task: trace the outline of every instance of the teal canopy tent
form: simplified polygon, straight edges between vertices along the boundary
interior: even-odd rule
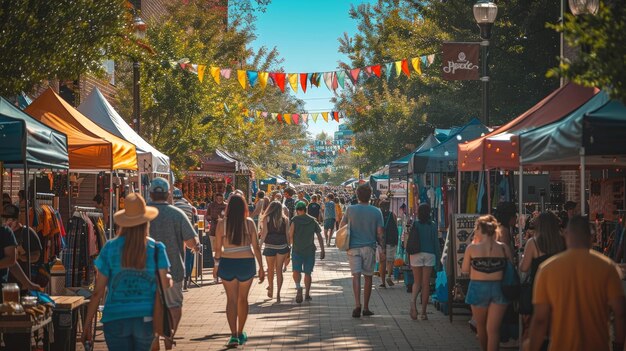
[[[423,150],[429,149],[441,143],[435,135],[436,134],[431,134],[423,141],[421,145],[412,152],[399,159],[392,161],[389,165],[389,174],[391,178],[403,178],[408,176],[409,162],[411,161],[413,154],[419,152]]]

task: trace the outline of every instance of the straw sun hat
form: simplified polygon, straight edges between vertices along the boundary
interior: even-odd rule
[[[157,217],[158,213],[158,209],[151,206],[147,206],[144,199],[140,194],[132,193],[125,197],[125,209],[118,211],[114,214],[114,220],[116,224],[122,227],[132,227],[140,225],[150,221]]]

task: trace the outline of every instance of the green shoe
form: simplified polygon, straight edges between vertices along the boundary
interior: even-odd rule
[[[239,337],[238,342],[239,340],[239,345],[243,345],[248,341],[248,337],[246,332],[242,332],[242,333]]]
[[[231,336],[227,344],[227,347],[237,347],[240,343],[240,342],[239,338],[235,337],[236,336]]]

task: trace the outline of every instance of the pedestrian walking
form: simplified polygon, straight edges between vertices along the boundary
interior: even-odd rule
[[[317,249],[314,242],[315,235],[317,236],[321,251],[320,256],[321,261],[325,258],[324,240],[321,234],[321,229],[316,219],[306,213],[307,206],[305,202],[301,201],[295,204],[296,213],[290,225],[289,232],[289,241],[292,246],[292,263],[293,277],[296,287],[297,292],[296,297],[296,303],[302,303],[303,299],[303,290],[301,286],[301,276],[304,272],[305,294],[305,300],[309,301],[312,300],[310,293],[312,280],[312,274],[315,263],[315,253]]]
[[[292,188],[287,188],[284,192],[284,203],[283,201],[284,206],[288,209],[288,218],[291,219],[295,214],[295,201],[296,201],[293,197],[295,194],[295,190]]]
[[[197,231],[197,223],[198,221],[197,208],[190,203],[184,196],[183,190],[176,188],[172,191],[172,196],[174,201],[173,205],[185,213],[185,214],[190,221],[195,230]],[[195,261],[195,256],[192,249],[186,246],[184,259],[185,265],[185,277],[183,283],[183,290],[184,292],[188,290],[188,287],[191,282],[191,275]]]
[[[500,327],[509,302],[505,297],[502,291],[502,284],[503,274],[508,261],[512,261],[511,253],[507,245],[499,242],[495,239],[498,226],[497,220],[491,215],[485,215],[477,218],[474,232],[479,233],[481,240],[471,244],[466,249],[462,265],[462,274],[469,274],[470,279],[465,302],[471,306],[473,320],[475,321],[480,344],[483,351],[495,351],[499,349],[500,335]]]
[[[535,280],[533,296],[533,313],[527,346],[527,350],[539,351],[549,335],[549,350],[568,350],[572,351],[595,350],[600,351],[623,350],[625,334],[624,301],[624,291],[617,265],[610,259],[590,249],[593,240],[588,219],[580,215],[570,218],[564,235],[567,249],[544,262],[540,267]],[[613,342],[611,346],[609,326],[610,319],[609,310],[613,315]]]
[[[149,205],[158,209],[158,216],[152,220],[150,227],[150,237],[165,244],[167,255],[171,265],[171,273],[173,281],[173,287],[165,290],[164,295],[166,303],[170,310],[172,315],[174,326],[174,331],[176,331],[182,317],[183,295],[183,282],[185,275],[184,259],[185,257],[185,246],[191,248],[194,252],[198,252],[201,248],[197,233],[191,223],[187,216],[183,211],[172,205],[168,204],[167,200],[169,195],[170,187],[169,183],[165,178],[158,177],[152,180],[149,190],[151,201]]]
[[[117,236],[104,245],[95,262],[97,273],[95,287],[88,306],[82,336],[83,343],[93,341],[93,320],[101,300],[106,295],[101,321],[103,325],[104,337],[109,350],[149,351],[154,342],[158,345],[158,337],[154,336],[152,319],[158,280],[156,276],[158,274],[166,292],[171,285],[171,279],[168,273],[170,265],[164,244],[149,237],[150,221],[156,218],[159,212],[155,207],[147,206],[140,194],[132,193],[125,198],[125,209],[115,213],[114,220],[119,227]]]
[[[383,237],[384,231],[383,227],[384,225],[382,213],[379,209],[369,204],[372,192],[372,188],[367,185],[360,185],[357,189],[357,195],[359,203],[348,207],[342,221],[341,226],[349,224],[350,236],[349,249],[347,253],[352,276],[352,281],[355,303],[355,307],[352,313],[352,317],[359,318],[362,312],[364,316],[370,316],[374,315],[369,306],[372,288],[372,279],[375,263],[376,249],[377,243],[381,248],[381,252],[384,245]],[[364,292],[363,305],[361,305],[361,275],[364,275]],[[384,251],[381,255],[381,260],[385,260]]]
[[[393,262],[395,258],[398,243],[399,235],[396,216],[390,210],[390,200],[385,200],[381,202],[380,207],[383,216],[384,224],[384,240],[385,244],[383,247],[385,254],[386,260],[384,261],[379,260],[379,273],[382,283],[380,287],[384,288],[388,285],[393,287],[395,285],[392,279],[393,267]]]
[[[290,250],[288,242],[287,232],[289,224],[289,219],[284,215],[283,206],[280,202],[274,200],[270,205],[263,219],[263,223],[260,233],[261,242],[263,245],[263,256],[265,256],[268,268],[268,292],[267,294],[269,298],[273,298],[274,286],[274,275],[276,275],[276,283],[277,291],[276,298],[279,303],[281,300],[281,291],[283,283],[283,268],[285,260]]]
[[[256,272],[255,257],[259,267],[258,271],[259,283],[263,282],[265,275],[259,244],[256,235],[257,231],[253,220],[248,217],[248,211],[245,200],[240,195],[233,195],[229,201],[225,218],[219,221],[216,233],[216,244],[215,267],[213,274],[215,278],[220,277],[227,296],[226,314],[231,333],[227,346],[232,347],[247,343],[248,334],[244,331],[249,309],[248,297],[251,284]]]
[[[324,235],[326,239],[326,246],[330,247],[331,240],[335,229],[336,215],[334,199],[334,195],[331,193],[326,196],[327,201],[324,204],[323,208],[324,228]]]
[[[319,201],[319,197],[317,194],[313,194],[311,198],[311,202],[308,204],[307,209],[307,214],[314,218],[318,223],[322,223],[321,216],[320,217],[321,211],[321,206],[318,201]]]
[[[421,203],[418,208],[418,220],[413,223],[407,237],[406,247],[409,254],[409,260],[414,279],[410,306],[410,315],[413,320],[428,320],[426,312],[430,294],[430,280],[434,267],[440,267],[440,259],[441,255],[437,229],[436,224],[430,219],[431,209],[430,205],[426,203]],[[416,303],[418,294],[421,294],[421,312],[418,317]]]

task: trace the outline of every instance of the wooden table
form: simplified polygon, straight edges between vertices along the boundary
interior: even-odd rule
[[[54,350],[72,351],[76,349],[76,340],[78,316],[78,310],[88,302],[83,296],[50,296],[56,304],[56,306],[53,311],[54,329],[54,342],[51,346],[51,350],[56,351]]]
[[[52,316],[48,315],[42,319],[36,321],[22,320],[16,320],[15,316],[0,317],[0,333],[4,334],[5,342],[11,343],[11,346],[21,350],[26,350],[30,349],[31,339],[33,337],[33,333],[43,329],[43,336],[42,338],[44,350],[50,350],[48,330],[43,328],[49,325],[52,320]]]

